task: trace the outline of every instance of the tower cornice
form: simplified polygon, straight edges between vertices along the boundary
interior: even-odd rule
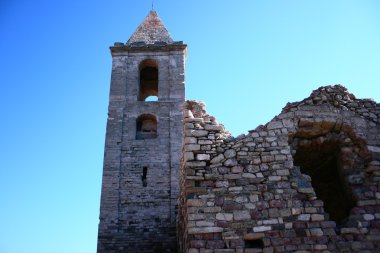
[[[114,53],[133,52],[159,52],[178,51],[182,51],[187,49],[187,45],[182,43],[183,42],[175,42],[172,44],[164,44],[166,45],[156,43],[156,44],[131,45],[130,45],[119,43],[115,43],[115,45],[110,47],[111,54],[114,55]]]

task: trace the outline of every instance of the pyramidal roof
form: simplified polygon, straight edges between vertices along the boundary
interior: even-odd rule
[[[173,43],[173,40],[155,10],[151,10],[147,16],[132,35],[127,42],[127,45],[130,45],[134,43],[138,43],[145,42],[145,44],[153,44],[157,42],[164,42],[168,44]]]

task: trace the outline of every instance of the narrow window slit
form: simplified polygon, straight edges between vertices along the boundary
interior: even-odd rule
[[[142,179],[143,187],[147,187],[147,172],[148,168],[147,167],[143,167],[143,172]]]

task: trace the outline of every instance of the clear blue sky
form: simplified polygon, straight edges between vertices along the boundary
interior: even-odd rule
[[[108,47],[116,41],[126,41],[150,10],[151,1],[141,0],[100,1],[2,0],[0,4],[0,108],[1,112],[0,173],[0,253],[94,253],[96,248],[103,153],[111,64],[111,58]],[[292,0],[262,1],[244,0],[236,1],[196,0],[186,1],[158,0],[154,6],[175,40],[183,40],[189,45],[186,78],[187,98],[206,101],[209,111],[235,135],[245,132],[267,122],[281,111],[286,102],[301,100],[321,85],[343,84],[358,97],[380,99],[380,0],[324,0],[312,1]]]

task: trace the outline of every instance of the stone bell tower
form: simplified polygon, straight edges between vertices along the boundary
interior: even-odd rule
[[[185,95],[185,74],[186,44],[173,41],[156,12],[152,10],[126,43],[117,43],[111,48],[112,60],[112,71],[105,148],[98,241],[98,253],[135,252],[177,252],[176,226],[179,189],[179,173],[182,143],[182,106]]]

